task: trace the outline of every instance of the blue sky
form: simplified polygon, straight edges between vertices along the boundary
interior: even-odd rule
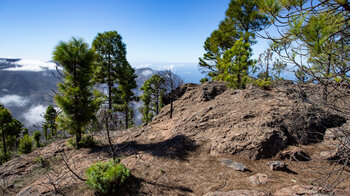
[[[1,23],[0,38],[0,57],[15,57],[47,61],[51,59],[54,47],[61,40],[68,40],[73,36],[82,37],[90,44],[97,33],[116,29],[122,36],[127,48],[129,62],[134,66],[157,65],[175,66],[186,63],[190,66],[196,66],[198,58],[204,54],[203,45],[205,40],[224,18],[226,9],[228,8],[229,0],[178,0],[174,1],[166,0],[0,0],[0,19]],[[260,41],[253,48],[254,58],[267,47],[266,41]]]

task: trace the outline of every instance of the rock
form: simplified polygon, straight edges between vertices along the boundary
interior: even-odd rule
[[[205,196],[266,196],[271,195],[262,191],[250,190],[232,190],[234,191],[224,192],[217,191],[215,192],[210,192],[204,195]]]
[[[254,175],[249,177],[249,178],[252,183],[257,185],[262,184],[267,184],[269,180],[267,175],[266,174],[258,173]]]
[[[199,84],[188,83],[183,85],[182,85],[176,88],[173,92],[173,101],[175,101],[179,99],[181,97],[190,89],[194,87],[197,87],[198,85]],[[162,100],[165,105],[170,104],[170,99],[171,101],[170,97],[171,95],[170,93],[165,95],[164,95],[162,99]]]
[[[278,158],[282,160],[287,160],[285,159],[292,161],[310,161],[311,159],[311,158],[303,149],[296,147],[293,148],[289,150],[285,150],[278,153],[277,158]]]
[[[328,160],[330,161],[339,159],[339,157],[336,150],[332,150],[334,151],[322,151],[320,154],[320,159],[324,160]]]
[[[268,161],[268,165],[270,169],[271,170],[282,171],[286,171],[288,170],[287,165],[286,163],[279,161],[270,161],[269,163]]]
[[[339,196],[349,196],[350,194],[350,187],[349,187],[345,189],[336,189],[333,191],[334,195]]]
[[[301,107],[299,108],[297,107],[292,109],[290,113],[283,116],[277,121],[284,121],[280,123],[280,128],[288,132],[289,138],[290,143],[307,145],[308,144],[322,142],[327,128],[339,127],[346,122],[345,118],[336,114],[331,114],[320,108],[314,106],[310,106],[305,109]]]
[[[201,85],[186,85],[178,89],[178,97],[174,104],[174,109],[172,121],[173,125],[170,137],[177,134],[183,134],[198,142],[199,146],[204,143],[210,145],[210,155],[232,154],[255,160],[274,157],[282,150],[288,146],[300,143],[305,144],[323,140],[324,131],[328,128],[340,126],[345,122],[344,118],[330,113],[309,103],[299,104],[285,94],[274,90],[268,91],[254,88],[250,89],[236,90],[228,89],[225,84],[213,81],[215,82],[207,82]],[[168,121],[170,108],[169,104],[162,108],[159,114],[154,117],[152,124],[163,123]]]
[[[273,195],[276,196],[295,196],[299,195],[312,196],[323,196],[330,195],[322,192],[324,192],[322,188],[320,187],[308,185],[294,185],[296,186],[288,187],[284,188],[276,191]]]
[[[209,101],[213,99],[217,96],[221,94],[226,91],[227,87],[225,84],[216,82],[214,81],[212,81],[203,86],[201,90],[202,90],[201,100],[204,101]]]
[[[221,161],[227,166],[237,171],[241,171],[242,172],[247,171],[247,169],[245,165],[239,162],[234,162],[230,160],[226,159],[222,159]]]

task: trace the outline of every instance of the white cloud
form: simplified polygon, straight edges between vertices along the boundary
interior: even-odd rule
[[[138,64],[140,65],[136,65],[133,67],[137,69],[142,68],[148,68],[153,66],[150,64]]]
[[[28,111],[23,114],[23,116],[25,120],[27,125],[30,126],[34,124],[38,124],[42,122],[43,120],[43,116],[46,110],[46,107],[42,105],[38,105],[36,106],[32,106]]]
[[[148,76],[153,74],[154,72],[151,70],[146,70],[142,72],[143,77],[144,76]]]
[[[8,92],[8,89],[2,89],[2,91],[7,92]]]
[[[21,107],[26,105],[29,101],[24,97],[23,97],[16,95],[6,95],[2,97],[0,97],[0,103],[4,104],[6,107],[13,106],[19,106]]]
[[[12,64],[16,65],[16,67],[8,68],[4,70],[13,71],[30,71],[37,72],[47,70],[55,70],[56,68],[56,64],[52,62],[43,62],[35,60],[23,59],[13,63]]]
[[[172,64],[170,65],[158,65],[154,66],[154,69],[159,71],[166,70],[173,70],[174,69],[174,65]]]

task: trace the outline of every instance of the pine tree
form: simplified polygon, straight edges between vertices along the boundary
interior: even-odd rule
[[[142,87],[141,86],[141,90],[143,90],[143,95],[141,96],[141,100],[143,103],[143,107],[140,108],[140,112],[143,114],[142,118],[142,122],[145,123],[147,123],[151,121],[153,117],[153,114],[151,110],[151,103],[152,99],[151,98],[151,94],[149,90],[149,88],[145,88],[146,86]]]
[[[233,21],[227,18],[221,22],[218,29],[213,31],[210,36],[206,40],[204,44],[204,48],[206,52],[201,59],[199,57],[199,65],[202,72],[207,74],[211,79],[219,74],[216,64],[217,65],[218,61],[222,56],[224,52],[232,47],[237,39],[239,39],[238,34],[235,28]]]
[[[219,62],[223,59],[226,51],[231,49],[240,38],[244,38],[243,39],[244,44],[248,43],[251,45],[255,43],[256,32],[260,31],[269,25],[269,21],[265,14],[260,13],[257,5],[254,0],[231,0],[229,7],[226,12],[226,16],[223,22],[220,23],[218,30],[215,30],[211,35],[206,41],[204,47],[206,51],[203,58],[204,59],[200,58],[199,66],[203,69],[209,71],[208,76],[212,78],[224,78],[219,75],[229,72],[231,72],[227,70],[223,70],[221,64],[221,70],[218,66]],[[244,63],[249,64],[249,61]]]
[[[62,110],[63,113],[59,116],[59,125],[64,129],[68,130],[70,134],[75,134],[77,148],[81,147],[80,143],[85,126],[87,125],[94,116],[98,107],[98,101],[94,95],[93,90],[92,76],[93,74],[93,65],[95,57],[94,51],[81,39],[71,38],[73,39],[67,42],[60,42],[56,47],[53,53],[53,59],[63,67],[63,71],[64,77],[62,82],[58,84],[59,93],[54,97],[57,104]]]
[[[16,146],[21,130],[22,132],[23,125],[17,120],[13,118],[11,112],[6,108],[1,105],[0,106],[0,128],[2,140],[3,157],[4,161],[8,161],[8,151],[6,150],[10,149],[10,146]]]
[[[143,119],[146,123],[150,121],[154,115],[158,114],[161,106],[161,95],[164,93],[165,89],[165,79],[157,74],[155,74],[147,80],[146,80],[141,88],[142,92],[143,90],[143,96],[142,94],[141,99],[143,102],[143,108],[141,108],[141,110],[143,114]]]
[[[123,64],[126,60],[126,46],[122,41],[122,37],[115,31],[108,31],[103,33],[98,33],[93,42],[93,49],[97,52],[98,56],[98,60],[99,64],[96,66],[95,73],[95,78],[98,83],[102,84],[106,84],[108,88],[107,91],[108,110],[105,121],[105,126],[107,134],[108,141],[111,149],[113,158],[115,159],[114,148],[111,142],[110,133],[110,128],[109,124],[112,119],[113,104],[115,104],[115,100],[116,99],[112,98],[117,96],[117,88],[114,86],[117,81],[117,77],[120,73]]]
[[[46,110],[46,112],[44,116],[45,121],[43,122],[42,126],[44,133],[45,139],[47,140],[52,137],[55,137],[57,133],[57,122],[56,124],[57,113],[56,109],[51,105],[49,105]],[[51,133],[48,133],[49,129]]]
[[[2,140],[3,156],[5,157],[5,161],[7,161],[7,153],[6,138],[9,133],[9,131],[8,127],[13,120],[12,121],[12,116],[9,110],[1,106],[0,107],[0,121]]]
[[[228,50],[224,53],[223,59],[220,60],[218,64],[218,69],[220,70],[221,74],[216,77],[217,80],[224,81],[228,83],[229,87],[234,88],[238,88],[240,89],[245,88],[248,81],[248,69],[256,63],[252,60],[250,58],[252,54],[249,42],[245,43],[243,37],[242,39],[237,40],[232,48]]]
[[[170,71],[171,70],[166,70],[163,75],[164,80],[164,84],[169,96],[168,96],[170,100],[170,116],[168,117],[172,118],[173,116],[173,102],[175,98],[175,93],[174,95],[176,88],[183,84],[183,80],[178,76]]]
[[[137,78],[135,71],[127,61],[125,60],[123,63],[117,78],[117,83],[119,84],[117,94],[115,98],[116,100],[116,107],[118,111],[123,111],[125,116],[125,129],[129,128],[131,119],[130,113],[133,113],[132,109],[129,104],[133,101],[137,101],[138,97],[134,95],[133,89],[137,88],[136,78]]]

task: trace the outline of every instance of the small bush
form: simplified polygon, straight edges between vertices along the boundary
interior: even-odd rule
[[[130,172],[123,164],[119,163],[119,160],[112,160],[103,163],[99,162],[92,165],[86,170],[87,181],[86,182],[89,187],[95,190],[99,193],[103,195],[109,195],[117,193],[122,190],[125,183],[130,177]]]
[[[200,80],[201,84],[202,84],[209,81],[209,78],[205,77],[206,78],[201,78]]]
[[[93,138],[93,136],[88,135],[84,135],[86,136],[83,136],[80,142],[81,146],[82,147],[84,148],[93,147],[97,145],[97,143]],[[77,148],[76,142],[75,138],[71,138],[67,140],[67,145],[72,147]]]
[[[37,147],[41,147],[40,139],[41,135],[41,132],[40,131],[36,131],[33,133],[33,137],[35,141],[35,146]]]
[[[39,156],[39,157],[34,159],[35,164],[36,163],[41,167],[45,167],[47,165],[47,161],[41,156]]]
[[[269,90],[270,89],[273,82],[269,80],[266,80],[268,81],[261,79],[257,79],[259,80],[254,81],[254,85],[260,88],[265,90]]]
[[[0,153],[0,164],[2,164],[9,160],[10,159],[10,155],[8,154],[4,155],[3,153]]]
[[[96,146],[97,142],[92,138],[94,137],[90,135],[86,135],[84,136],[83,136],[81,141],[80,142],[81,146],[86,148],[87,147],[92,147]]]
[[[27,154],[31,152],[32,152],[33,148],[33,139],[27,135],[24,135],[23,138],[21,138],[19,142],[18,149],[21,154]]]

